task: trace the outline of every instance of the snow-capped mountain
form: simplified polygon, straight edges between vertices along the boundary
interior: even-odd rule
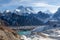
[[[53,14],[48,10],[47,10],[43,13],[49,14]]]
[[[60,8],[58,8],[58,9],[54,15],[53,14],[53,18],[60,20]]]
[[[3,16],[4,16],[8,15],[12,13],[10,10],[6,10],[3,12]]]
[[[25,9],[27,13],[32,14],[30,13],[34,13],[34,11],[32,7],[26,7]]]
[[[8,14],[12,12],[10,10],[6,10],[2,13],[6,14],[7,12]]]
[[[50,19],[50,15],[48,14],[42,13],[44,12],[39,11],[34,17],[38,19],[39,20],[43,21],[45,23]]]
[[[15,12],[23,15],[30,14],[34,12],[32,7],[28,7],[20,6],[15,10]]]
[[[8,13],[12,11],[9,10],[5,10],[4,13]]]
[[[14,10],[17,12],[20,12],[20,10],[18,9]]]
[[[53,17],[49,14],[51,13],[49,10],[45,12],[43,12],[39,11],[36,15],[34,12],[33,8],[31,7],[20,6],[17,8],[12,12],[9,10],[5,10],[3,13],[3,17],[1,18],[7,21],[12,25],[16,23],[20,25],[36,25],[45,24]],[[24,20],[24,24],[23,22]],[[17,22],[17,20],[18,20],[18,21]]]
[[[14,13],[18,15],[22,15],[22,13],[20,9],[16,9],[15,8]]]

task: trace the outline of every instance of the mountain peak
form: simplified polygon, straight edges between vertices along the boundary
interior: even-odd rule
[[[43,13],[52,14],[52,13],[48,10],[47,10]]]
[[[23,9],[24,7],[25,6],[20,6],[16,9]]]
[[[60,12],[60,7],[58,9]]]
[[[10,12],[10,10],[6,10],[6,12]]]
[[[7,13],[12,12],[10,10],[6,10],[3,12]]]
[[[17,12],[20,12],[20,10],[18,9],[14,10]]]
[[[20,6],[16,9],[20,9],[17,11],[21,11],[20,12],[25,14],[26,13],[31,14],[29,13],[34,13],[33,10],[33,8],[31,7]]]

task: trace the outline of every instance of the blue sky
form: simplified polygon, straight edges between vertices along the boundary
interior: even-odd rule
[[[25,6],[29,6],[33,7],[34,11],[41,11],[39,10],[44,11],[49,10],[53,13],[57,11],[56,10],[60,7],[60,0],[0,0],[0,11],[2,11],[3,9],[3,11],[7,9],[12,10],[16,9],[17,7],[21,5]]]

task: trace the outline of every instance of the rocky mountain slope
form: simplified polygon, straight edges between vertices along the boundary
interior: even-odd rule
[[[0,40],[20,40],[20,36],[14,31],[6,27],[0,26]]]

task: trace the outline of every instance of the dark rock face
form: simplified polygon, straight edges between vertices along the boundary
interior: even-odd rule
[[[44,21],[42,20],[45,20],[50,17],[48,14],[40,13],[40,12],[37,14],[33,14],[33,13],[23,16],[25,15],[17,15],[16,13],[12,13],[10,12],[8,13],[2,14],[0,17],[0,19],[6,22],[7,24],[7,26],[30,26],[35,25],[33,26],[38,25],[42,25]],[[3,15],[4,15],[4,16],[3,17]]]
[[[16,10],[13,12],[12,12],[8,10],[6,10],[2,13],[0,13],[0,19],[6,22],[5,24],[8,26],[32,26],[43,25],[44,24],[46,19],[50,17],[50,15],[42,12],[41,11],[37,12],[37,13],[36,15],[32,7],[28,7],[20,6],[16,9],[18,10]]]
[[[60,8],[58,8],[58,9],[54,15],[53,14],[53,18],[60,20]]]

